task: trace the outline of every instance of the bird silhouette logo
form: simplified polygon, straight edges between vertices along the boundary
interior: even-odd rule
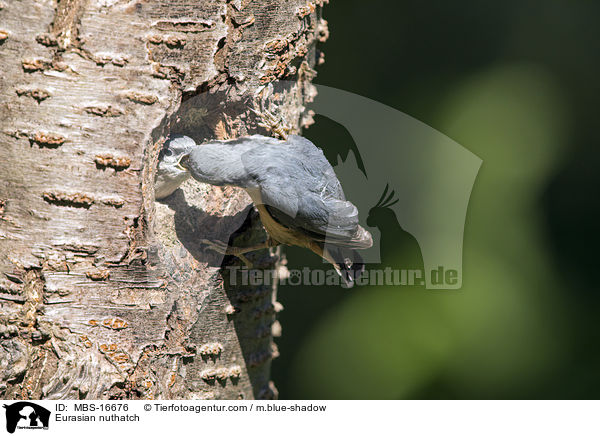
[[[368,210],[369,224],[361,217],[361,223],[373,236],[373,247],[360,253],[367,264],[387,264],[396,269],[423,265],[425,286],[429,289],[459,289],[462,285],[462,255],[464,230],[470,195],[483,160],[435,129],[398,110],[368,98],[338,89],[315,84],[318,96],[309,107],[314,113],[328,119],[345,130],[345,134],[329,136],[335,142],[337,136],[344,141],[345,149],[338,144],[333,147],[337,161],[332,164],[348,198],[363,214]],[[434,273],[442,269],[452,272],[453,282],[436,282]],[[395,196],[386,203],[378,204],[379,195],[387,184],[388,192],[381,201],[386,200],[391,188]],[[400,255],[395,257],[393,246]],[[326,149],[328,144],[319,144]]]

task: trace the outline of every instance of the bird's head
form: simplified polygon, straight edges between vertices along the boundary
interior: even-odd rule
[[[169,195],[182,183],[189,177],[188,170],[183,166],[181,162],[197,146],[194,140],[186,136],[176,136],[169,139],[165,144],[160,152],[157,176],[155,183],[155,195],[158,200]]]
[[[197,146],[194,140],[186,136],[176,136],[169,139],[165,144],[159,156],[160,165],[164,164],[166,166],[178,167],[182,171],[187,171],[180,164],[180,162],[184,156],[188,155]]]

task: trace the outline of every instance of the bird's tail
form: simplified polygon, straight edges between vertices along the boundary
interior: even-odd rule
[[[345,287],[350,288],[354,286],[355,282],[362,274],[365,270],[365,265],[363,260],[358,251],[350,248],[328,245],[327,245],[325,250],[331,259],[330,260],[338,273],[341,277]]]

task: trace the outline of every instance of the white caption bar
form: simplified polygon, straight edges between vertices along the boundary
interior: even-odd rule
[[[0,434],[32,435],[102,435],[135,432],[146,435],[195,434],[213,434],[259,435],[278,433],[288,435],[325,434],[368,435],[381,430],[384,434],[477,436],[556,435],[575,434],[579,436],[600,434],[599,401],[0,401],[3,407]]]

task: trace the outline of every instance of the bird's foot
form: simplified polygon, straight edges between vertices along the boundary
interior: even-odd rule
[[[282,115],[277,116],[267,109],[261,109],[256,106],[255,105],[255,109],[249,109],[258,116],[261,121],[257,123],[258,125],[275,134],[281,138],[281,139],[286,140],[292,130],[289,126],[284,119]]]
[[[201,242],[209,247],[207,248],[223,255],[232,255],[239,258],[245,265],[246,267],[251,268],[253,267],[253,264],[248,260],[244,254],[248,252],[241,248],[229,246],[229,245],[220,241],[213,241],[205,239],[202,239]]]

